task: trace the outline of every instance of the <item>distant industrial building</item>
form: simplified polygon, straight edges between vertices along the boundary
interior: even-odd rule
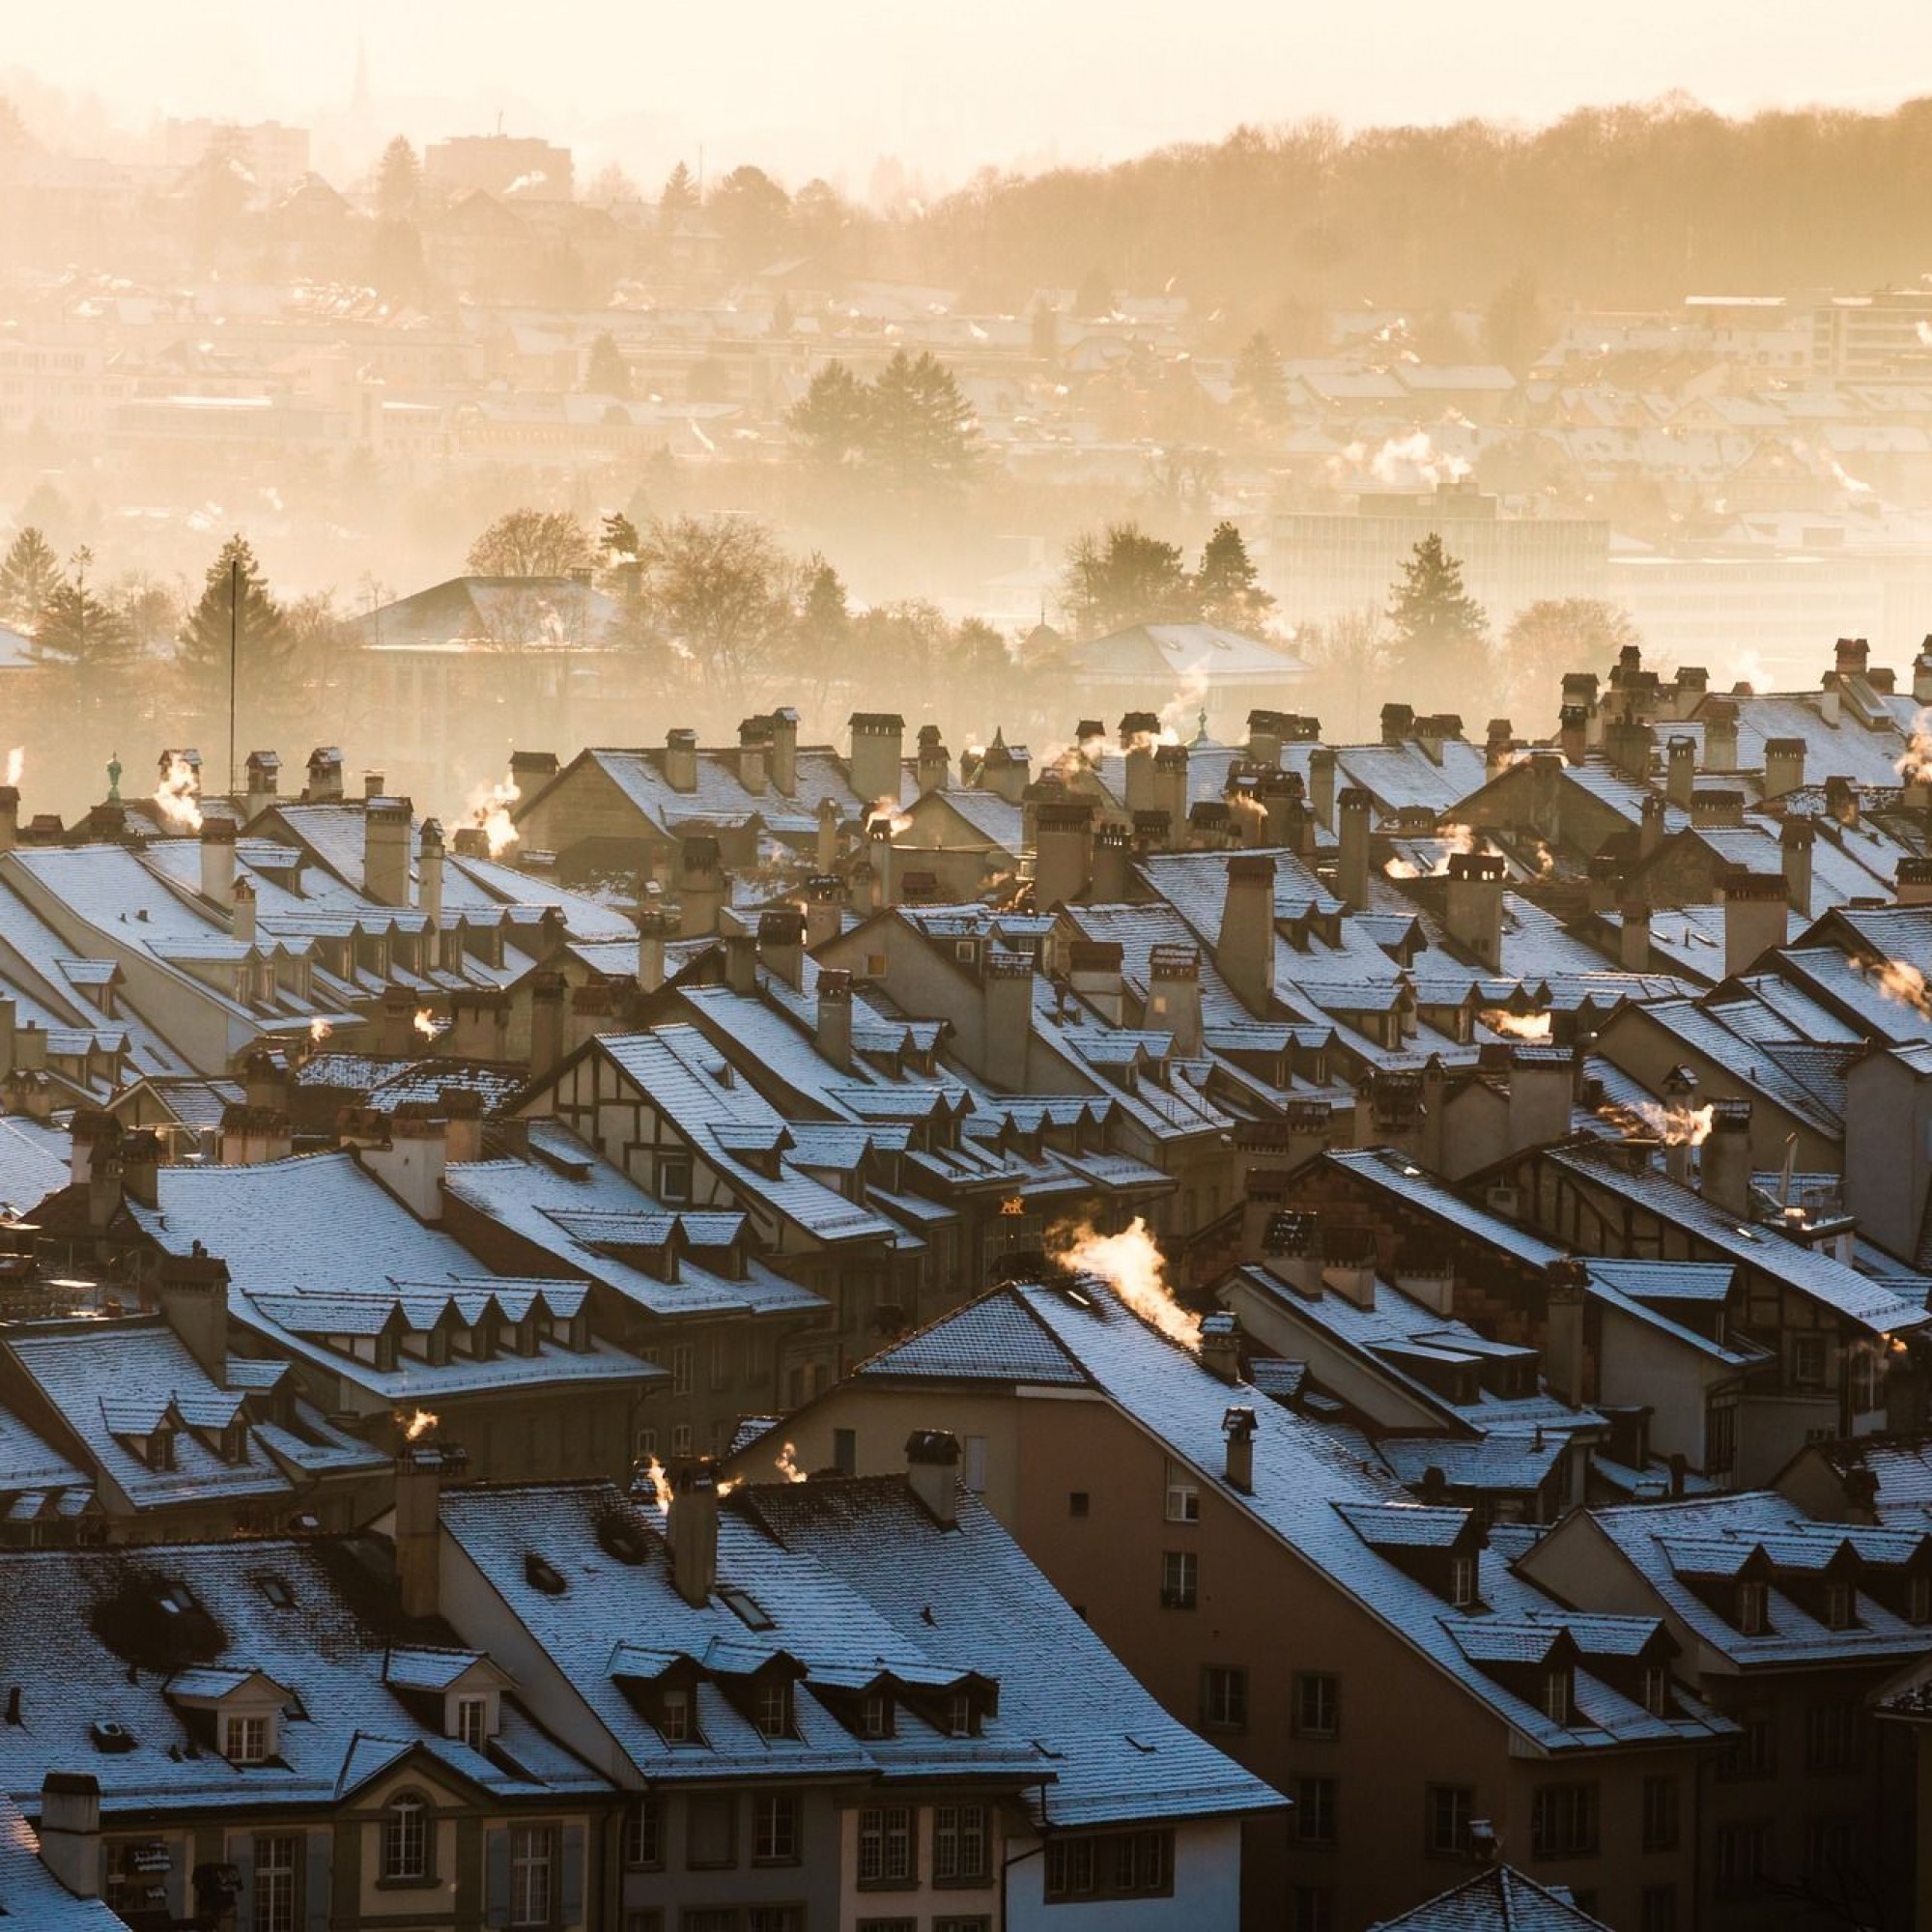
[[[1292,512],[1273,519],[1267,581],[1283,617],[1299,625],[1386,606],[1392,585],[1417,544],[1436,533],[1463,566],[1464,583],[1499,631],[1524,607],[1542,599],[1606,595],[1607,523],[1585,519],[1505,517],[1496,497],[1459,482],[1426,493],[1363,493],[1353,512]]]
[[[572,151],[536,138],[499,134],[458,136],[428,145],[423,156],[425,176],[434,186],[457,194],[480,191],[502,197],[569,202],[575,192]]]
[[[241,138],[244,166],[253,178],[253,198],[265,202],[278,199],[310,172],[310,130],[271,121],[244,124],[228,123],[205,117],[189,119],[168,118],[163,127],[163,156],[166,167],[181,172],[200,163],[217,133],[233,132]]]

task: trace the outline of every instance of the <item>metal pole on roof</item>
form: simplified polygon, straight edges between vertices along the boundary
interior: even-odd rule
[[[231,559],[231,606],[228,727],[228,790],[232,798],[238,787],[236,756],[237,676],[239,652],[239,604],[242,569],[239,551]]]

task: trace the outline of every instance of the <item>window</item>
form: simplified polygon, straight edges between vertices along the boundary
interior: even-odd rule
[[[1291,1923],[1293,1932],[1334,1932],[1335,1918],[1332,1889],[1326,1887],[1299,1886],[1293,1890]]]
[[[660,1692],[658,1726],[666,1742],[671,1744],[691,1742],[694,1735],[691,1690],[682,1687],[668,1687]]]
[[[803,1932],[803,1908],[796,1906],[754,1906],[747,1909],[745,1924],[746,1932]]]
[[[1762,1634],[1768,1630],[1768,1591],[1765,1582],[1755,1579],[1745,1579],[1738,1584],[1736,1605],[1738,1630],[1745,1634]]]
[[[1240,1731],[1246,1728],[1247,1671],[1241,1667],[1207,1666],[1202,1670],[1200,1722],[1205,1730]]]
[[[1200,1492],[1192,1471],[1171,1460],[1167,1464],[1165,1499],[1165,1520],[1170,1522],[1194,1522],[1200,1520]]]
[[[908,1806],[870,1806],[860,1811],[858,1845],[858,1878],[861,1886],[881,1887],[903,1886],[915,1883],[913,1813]]]
[[[672,1395],[688,1395],[693,1392],[696,1373],[696,1346],[689,1343],[677,1343],[672,1346],[670,1353],[671,1391]]]
[[[231,1717],[226,1719],[223,1729],[223,1754],[232,1764],[244,1765],[264,1763],[270,1754],[270,1719],[265,1716]]]
[[[1645,1852],[1674,1851],[1679,1844],[1679,1786],[1675,1776],[1652,1776],[1644,1777],[1641,1795],[1641,1845]]]
[[[1732,1401],[1707,1403],[1705,1421],[1705,1470],[1713,1475],[1728,1473],[1735,1467],[1737,1439],[1737,1407]]]
[[[980,1804],[941,1804],[934,1807],[932,1878],[935,1885],[979,1885],[987,1882],[990,1866],[988,1811]]]
[[[1804,1843],[1804,1872],[1815,1885],[1839,1896],[1852,1875],[1856,1857],[1857,1819],[1843,1816],[1813,1817],[1806,1822]]]
[[[146,1445],[146,1459],[149,1469],[156,1471],[169,1471],[175,1467],[175,1445],[173,1430],[163,1429],[149,1435]]]
[[[1102,1835],[1085,1834],[1053,1837],[1046,1847],[1046,1897],[1048,1904],[1134,1896],[1164,1895],[1172,1891],[1172,1833],[1166,1831],[1145,1831]]]
[[[626,1911],[623,1919],[623,1932],[664,1932],[664,1919],[662,1911],[654,1908]]]
[[[728,1907],[688,1907],[681,1910],[679,1916],[679,1932],[739,1932],[737,1909]]]
[[[664,1863],[664,1813],[662,1801],[654,1796],[641,1796],[633,1800],[625,1814],[622,1843],[623,1861],[629,1869],[661,1869]]]
[[[667,1154],[659,1156],[657,1164],[657,1193],[664,1203],[677,1205],[688,1204],[692,1197],[693,1163],[689,1155]]]
[[[1164,1892],[1170,1889],[1171,1846],[1169,1833],[1159,1831],[1128,1833],[1112,1839],[1113,1889],[1117,1895],[1145,1895]]]
[[[1596,1853],[1598,1833],[1598,1787],[1593,1783],[1548,1783],[1537,1788],[1532,1797],[1532,1854],[1541,1859],[1587,1856]]]
[[[1789,1339],[1789,1370],[1791,1384],[1799,1389],[1823,1389],[1826,1378],[1826,1343],[1822,1334],[1793,1334]]]
[[[381,1877],[389,1881],[414,1881],[430,1876],[427,1814],[424,1801],[412,1793],[398,1796],[391,1804],[384,1819],[382,1833]]]
[[[1568,1726],[1572,1719],[1572,1673],[1568,1667],[1556,1667],[1544,1672],[1541,1705],[1544,1715],[1552,1724]]]
[[[933,1932],[990,1932],[990,1919],[983,1916],[967,1917],[939,1917],[932,1919]]]
[[[1921,1574],[1913,1576],[1908,1579],[1906,1619],[1915,1626],[1922,1626],[1932,1621],[1932,1577]]]
[[[980,1727],[973,1698],[968,1692],[955,1690],[948,1694],[944,1713],[945,1734],[952,1738],[966,1738],[979,1734]]]
[[[1639,1932],[1677,1932],[1678,1919],[1676,1888],[1668,1885],[1643,1887],[1640,1893]]]
[[[482,1750],[488,1739],[488,1697],[479,1695],[465,1695],[457,1697],[455,1705],[455,1735],[459,1741],[473,1749]]]
[[[1455,1607],[1469,1607],[1477,1602],[1478,1576],[1477,1560],[1473,1555],[1456,1554],[1449,1559],[1449,1601]]]
[[[1068,1515],[1074,1518],[1085,1518],[1090,1515],[1091,1505],[1090,1493],[1083,1491],[1069,1492],[1068,1500]]]
[[[1873,1350],[1860,1345],[1851,1351],[1849,1358],[1850,1407],[1854,1413],[1862,1414],[1873,1410],[1880,1406],[1878,1359]]]
[[[862,1737],[868,1739],[885,1739],[894,1735],[894,1707],[890,1694],[881,1690],[867,1690],[861,1703],[859,1730]]]
[[[1807,1710],[1805,1724],[1805,1772],[1810,1775],[1839,1774],[1858,1770],[1861,1754],[1861,1708],[1855,1700],[1835,1699],[1812,1704]]]
[[[1719,1825],[1715,1838],[1714,1874],[1719,1891],[1733,1894],[1752,1891],[1765,1875],[1768,1864],[1769,1827],[1761,1821],[1742,1821]]]
[[[857,1920],[856,1932],[919,1932],[919,1920],[913,1918],[863,1918]]]
[[[693,1452],[693,1427],[687,1422],[674,1423],[671,1430],[671,1454],[677,1458],[687,1457]]]
[[[968,1491],[976,1494],[983,1494],[986,1486],[987,1441],[986,1436],[968,1435],[962,1440],[961,1480]]]
[[[1296,1672],[1293,1679],[1293,1728],[1296,1736],[1329,1739],[1339,1734],[1339,1679],[1331,1673]]]
[[[1198,1564],[1195,1554],[1190,1551],[1165,1551],[1162,1558],[1162,1579],[1161,1602],[1165,1607],[1191,1609],[1197,1605]]]
[[[1051,1901],[1092,1896],[1096,1889],[1096,1840],[1090,1836],[1050,1839],[1046,1849],[1046,1898]]]
[[[298,1932],[298,1864],[300,1841],[295,1834],[257,1834],[254,1839],[254,1892],[251,1932]]]
[[[511,1885],[509,1924],[514,1927],[548,1927],[554,1921],[554,1882],[555,1860],[555,1831],[551,1825],[513,1825],[511,1832]]]
[[[1640,1691],[1643,1708],[1652,1716],[1662,1717],[1669,1715],[1670,1705],[1668,1668],[1662,1665],[1647,1664],[1642,1667],[1640,1681]]]
[[[799,1799],[792,1793],[757,1794],[753,1800],[753,1862],[756,1864],[793,1863],[799,1860]]]
[[[849,1428],[833,1430],[832,1466],[841,1475],[849,1477],[855,1475],[857,1463],[856,1431]]]
[[[1833,1579],[1827,1582],[1825,1588],[1824,1621],[1829,1629],[1839,1631],[1851,1628],[1856,1621],[1854,1588],[1848,1581]]]
[[[789,1680],[769,1679],[756,1686],[753,1720],[760,1735],[769,1740],[790,1737],[793,1729],[793,1690]]]
[[[709,1385],[714,1392],[727,1389],[731,1382],[731,1336],[722,1332],[712,1338]]]
[[[1719,1763],[1719,1775],[1723,1778],[1738,1779],[1768,1776],[1776,1770],[1775,1733],[1769,1714],[1761,1708],[1741,1711],[1735,1714],[1740,1729],[1726,1747]]]
[[[725,1869],[737,1864],[736,1843],[737,1804],[735,1794],[728,1792],[693,1792],[686,1798],[686,1864],[695,1869]]]
[[[1473,1788],[1464,1786],[1429,1785],[1425,1793],[1425,1851],[1431,1857],[1457,1857],[1466,1855],[1471,1848],[1470,1829],[1474,1801]]]
[[[1326,1776],[1304,1776],[1296,1779],[1294,1791],[1296,1837],[1302,1845],[1331,1846],[1336,1842],[1337,1784],[1334,1778]]]

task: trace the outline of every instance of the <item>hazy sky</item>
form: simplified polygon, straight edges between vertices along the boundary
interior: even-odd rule
[[[379,119],[420,136],[504,125],[574,140],[588,165],[616,156],[648,181],[702,141],[712,167],[756,158],[795,182],[821,171],[862,191],[880,154],[952,181],[981,164],[1120,156],[1173,138],[1218,135],[1236,123],[1328,114],[1348,124],[1483,115],[1543,121],[1585,100],[1646,99],[1678,87],[1731,112],[1780,101],[1889,106],[1902,94],[1901,76],[1932,75],[1932,11],[1923,0],[1870,0],[1858,11],[1750,0],[1624,0],[1585,7],[1569,0],[1383,0],[1379,6],[1301,0],[0,0],[0,67],[22,66],[64,90],[98,93],[117,118],[140,128],[162,112],[271,116],[327,124],[349,106],[358,46],[365,50]]]

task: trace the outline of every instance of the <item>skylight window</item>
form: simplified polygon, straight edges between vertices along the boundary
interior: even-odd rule
[[[745,1590],[734,1587],[720,1588],[717,1594],[729,1609],[750,1629],[762,1632],[774,1628],[774,1621],[757,1601]]]

